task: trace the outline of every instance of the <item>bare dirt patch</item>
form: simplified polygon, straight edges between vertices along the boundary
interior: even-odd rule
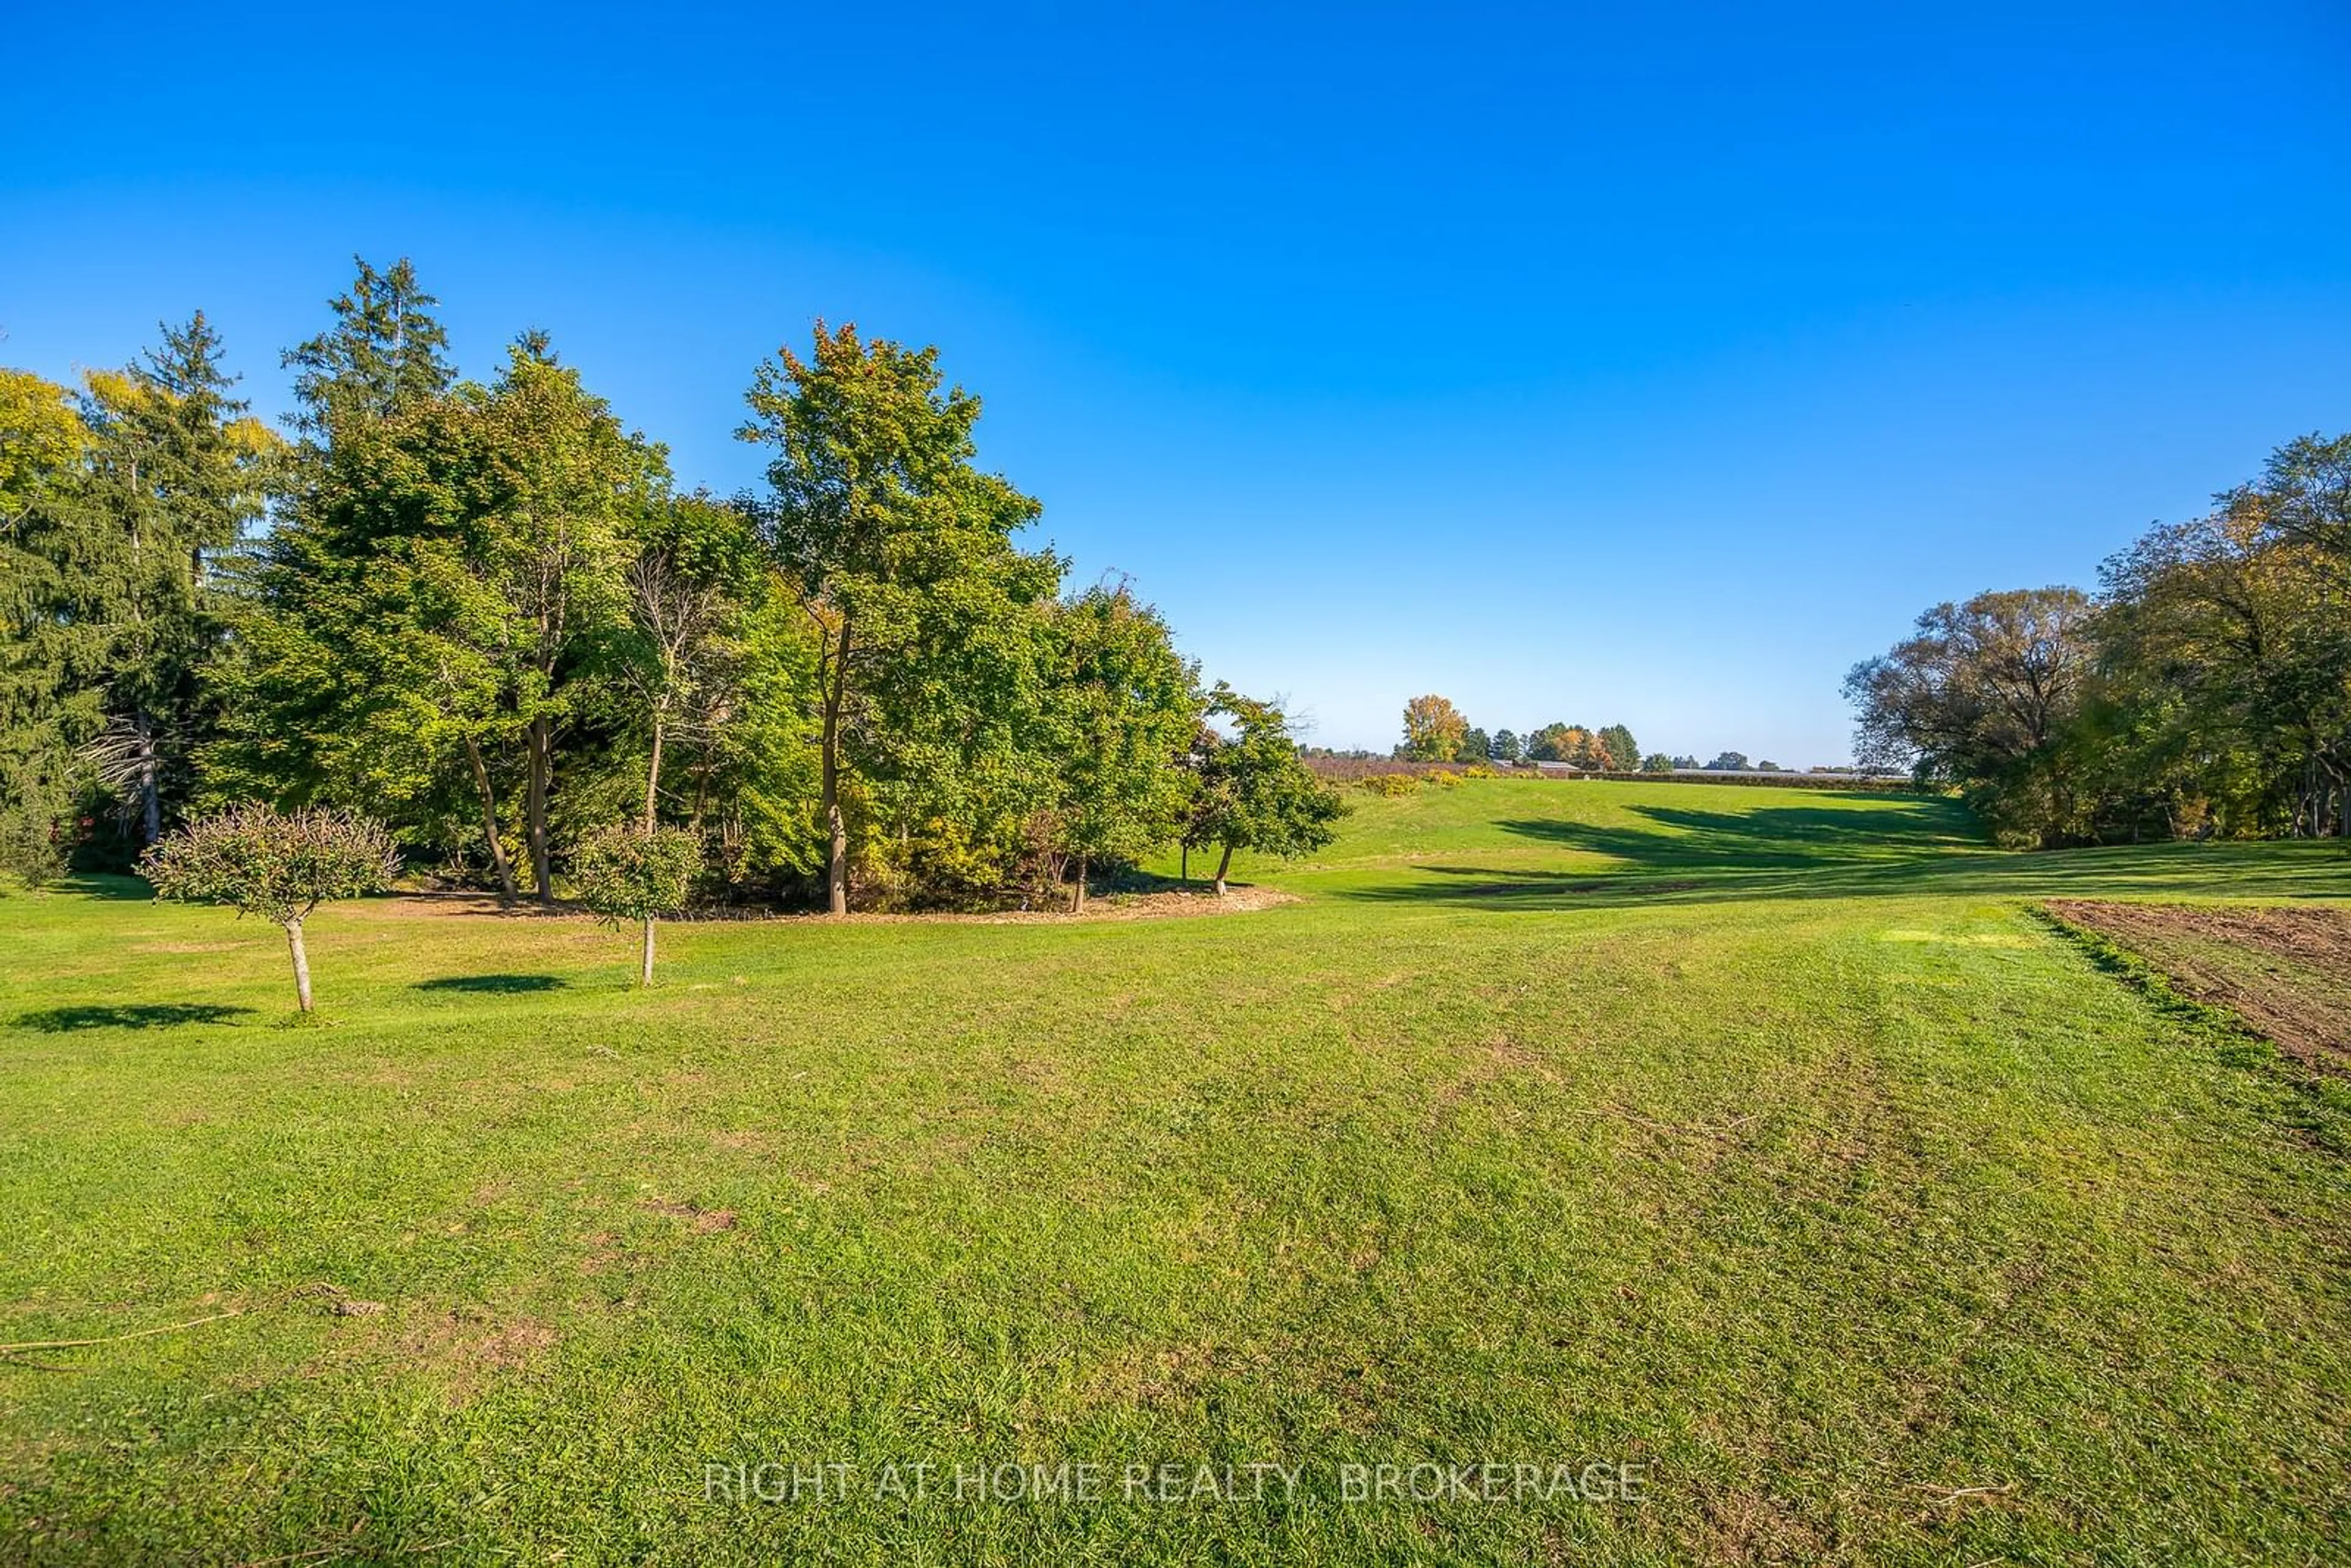
[[[681,1203],[655,1200],[642,1205],[646,1209],[684,1221],[695,1233],[705,1235],[733,1228],[737,1225],[738,1217],[734,1210],[723,1208],[710,1209],[693,1202]]]
[[[2179,990],[2200,1002],[2224,1009],[2296,1060],[2336,1073],[2351,1072],[2351,909],[2325,904],[2264,906],[2193,906],[2055,900],[2045,905],[2052,915],[2105,936],[2162,971]]]
[[[455,1409],[470,1403],[495,1379],[527,1370],[558,1342],[558,1333],[545,1323],[520,1318],[493,1320],[475,1312],[455,1311],[408,1327],[397,1342],[399,1357],[406,1364],[427,1371],[442,1384],[444,1399]]]

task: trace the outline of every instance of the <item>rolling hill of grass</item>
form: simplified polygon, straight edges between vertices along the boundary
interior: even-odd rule
[[[1312,863],[1240,868],[1302,901],[1216,919],[1028,923],[718,923],[670,928],[660,987],[632,992],[629,938],[575,918],[462,915],[390,899],[322,912],[309,937],[325,1024],[291,1027],[280,938],[219,911],[152,905],[119,882],[0,904],[0,1343],[99,1339],[0,1359],[0,1558],[12,1562],[2324,1562],[2351,1530],[2351,1113],[2340,1090],[2119,984],[2032,907],[2040,897],[2264,900],[2351,897],[2351,866],[2336,845],[2195,845],[2030,856],[1991,852],[1945,801],[1722,786],[1490,781],[1361,804],[1343,840]],[[1350,1495],[1351,1466],[1445,1466],[1440,1495]],[[1639,1498],[1562,1495],[1558,1476],[1629,1479]]]

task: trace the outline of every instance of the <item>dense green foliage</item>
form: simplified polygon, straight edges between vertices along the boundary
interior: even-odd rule
[[[303,920],[322,902],[356,897],[388,886],[398,869],[397,851],[381,825],[337,812],[319,810],[282,813],[266,807],[246,807],[195,820],[149,847],[139,865],[160,898],[223,904],[278,925]]]
[[[1211,697],[1211,711],[1233,724],[1231,737],[1202,726],[1190,762],[1194,786],[1183,841],[1186,850],[1216,846],[1222,850],[1213,880],[1217,893],[1223,894],[1235,853],[1243,851],[1284,860],[1311,853],[1330,843],[1348,809],[1337,791],[1318,779],[1300,758],[1284,714],[1274,705],[1242,695],[1220,682]]]
[[[810,354],[784,350],[757,373],[741,436],[774,448],[768,495],[726,502],[677,488],[662,445],[626,429],[540,333],[524,333],[487,383],[459,378],[429,295],[405,260],[384,271],[362,262],[325,330],[284,355],[298,402],[290,444],[246,419],[201,315],[133,371],[90,377],[79,398],[16,371],[0,375],[6,676],[0,685],[1,866],[31,882],[56,876],[70,852],[89,866],[119,866],[193,811],[251,802],[360,810],[389,823],[414,861],[444,877],[551,901],[565,847],[623,816],[691,834],[701,846],[700,896],[899,907],[1006,903],[1134,863],[1196,823],[1194,750],[1209,699],[1163,618],[1122,585],[1062,594],[1063,560],[1016,542],[1039,504],[976,464],[978,398],[943,382],[935,353],[818,325]]]
[[[11,788],[5,834],[14,869],[36,877],[53,870],[57,849],[79,834],[76,812],[95,796],[117,805],[121,833],[132,845],[152,844],[191,790],[200,748],[216,723],[220,696],[212,677],[223,654],[226,606],[220,573],[263,505],[282,444],[248,417],[222,363],[219,337],[200,312],[135,366],[89,373],[78,396],[16,371],[0,380],[0,768]]]
[[[579,903],[607,922],[637,924],[642,931],[640,984],[650,985],[653,975],[655,920],[683,913],[690,899],[695,881],[702,867],[703,849],[699,836],[677,828],[636,824],[608,824],[587,834],[572,851],[570,870]]]
[[[2347,1523],[2351,1189],[2343,1093],[2134,993],[2031,911],[2041,896],[2269,899],[2351,896],[2351,866],[2330,843],[2184,843],[2015,855],[1991,851],[1954,800],[1709,785],[1492,780],[1359,803],[1339,838],[1292,866],[1236,856],[1302,902],[1202,919],[692,924],[665,929],[664,986],[632,992],[589,920],[446,914],[445,902],[371,900],[327,907],[312,922],[336,957],[330,1033],[269,1028],[285,962],[273,936],[115,883],[0,903],[0,1343],[79,1339],[213,1322],[0,1366],[0,1561],[35,1563],[2308,1563],[2336,1560]],[[956,1464],[1283,1463],[1303,1471],[1296,1501],[1030,1502],[758,1500],[705,1491],[705,1466]],[[1339,1465],[1646,1461],[1643,1502],[1340,1501]]]
[[[686,909],[700,865],[701,843],[695,835],[673,828],[646,829],[635,824],[609,824],[584,836],[574,847],[569,868],[578,903],[603,919],[633,923],[676,915]]]
[[[2052,844],[2179,837],[2351,836],[2351,436],[2299,438],[2276,451],[2261,479],[2222,494],[2207,517],[2157,528],[2105,564],[2096,598],[2070,588],[1987,593],[1926,612],[1910,639],[1853,670],[1845,687],[1860,716],[1858,744],[1864,763],[1912,768],[1920,779],[1961,787],[2007,840]]]

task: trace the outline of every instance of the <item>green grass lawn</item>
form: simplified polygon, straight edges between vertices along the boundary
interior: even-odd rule
[[[2125,985],[2032,909],[2040,896],[2258,900],[2351,896],[2342,848],[2303,843],[2001,855],[1943,801],[1733,787],[1497,781],[1360,804],[1343,841],[1313,863],[1239,868],[1302,902],[1222,918],[1035,924],[768,922],[670,926],[657,988],[632,992],[632,939],[580,920],[436,915],[389,900],[322,912],[309,935],[325,1026],[293,1028],[282,940],[222,911],[152,905],[120,883],[0,902],[0,1341],[89,1338],[240,1315],[0,1365],[0,1562],[850,1563],[2329,1562],[2351,1531],[2351,1100]],[[1342,1466],[1637,1466],[1641,1500],[1346,1498]],[[1101,1466],[1102,1500],[954,1497],[957,1466]],[[1259,1500],[1121,1495],[1133,1466],[1290,1467]],[[846,1496],[729,1497],[709,1467],[785,1491],[793,1465],[846,1464]],[[935,1465],[922,1499],[873,1496],[885,1466]]]

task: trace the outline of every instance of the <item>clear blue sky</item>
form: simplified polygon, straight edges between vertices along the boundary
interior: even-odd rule
[[[0,183],[0,360],[57,376],[132,356],[162,317],[210,311],[261,411],[284,410],[277,350],[316,329],[354,254],[414,257],[475,372],[517,329],[539,325],[631,422],[671,444],[680,478],[729,491],[758,477],[758,455],[730,439],[753,363],[820,316],[942,348],[949,373],[985,396],[984,457],[1046,503],[1042,530],[1080,569],[1131,572],[1214,676],[1290,697],[1326,744],[1388,746],[1406,696],[1442,691],[1486,727],[1625,721],[1650,749],[1738,749],[1799,767],[1847,755],[1839,677],[1934,601],[1986,588],[2080,581],[2150,519],[2189,515],[2294,433],[2351,426],[2351,10],[2241,0],[2234,5],[1242,7],[570,6],[529,17],[504,7],[15,7],[0,78],[10,108]]]

